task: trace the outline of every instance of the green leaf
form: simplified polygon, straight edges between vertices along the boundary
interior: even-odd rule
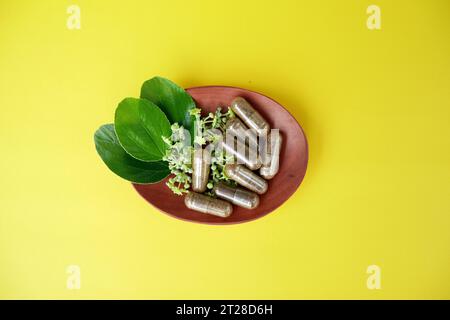
[[[150,101],[160,107],[162,111],[166,114],[171,124],[178,123],[191,132],[191,141],[194,137],[194,118],[189,111],[197,106],[191,96],[181,87],[169,80],[161,77],[155,77],[144,82],[141,89],[141,97]]]
[[[165,161],[149,162],[140,161],[130,156],[121,146],[115,132],[113,124],[107,124],[100,127],[95,133],[94,138],[96,149],[102,159],[109,169],[119,176],[129,181],[142,184],[155,183],[160,181],[169,175],[170,171]]]
[[[171,136],[170,124],[166,116],[158,107],[148,100],[132,98],[126,98],[118,105],[115,115],[115,129],[119,141],[125,151],[135,158],[142,161],[157,161],[161,160],[165,154],[168,147],[162,139],[162,136]]]

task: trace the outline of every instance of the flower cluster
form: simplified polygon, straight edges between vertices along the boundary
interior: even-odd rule
[[[201,118],[200,113],[201,109],[197,108],[192,110],[191,114],[195,116],[197,125],[197,132],[202,134],[197,134],[193,142],[199,144],[200,146],[204,145],[208,142],[213,143],[217,142],[218,136],[214,132],[214,130],[224,129],[224,126],[229,119],[235,116],[231,108],[228,108],[228,111],[223,113],[221,108],[219,106],[214,113],[210,112],[206,117]],[[212,148],[211,155],[210,175],[207,186],[209,190],[206,193],[213,196],[211,190],[217,182],[224,181],[232,183],[230,179],[226,175],[224,171],[224,167],[226,163],[230,162],[233,158],[225,153],[219,148]]]
[[[190,135],[183,127],[176,123],[171,126],[172,134],[170,137],[163,137],[164,142],[170,147],[163,160],[167,161],[172,174],[174,175],[166,184],[175,194],[180,195],[187,192],[191,185],[192,165],[191,163],[193,148],[190,143]],[[225,124],[230,118],[234,117],[233,111],[229,107],[227,112],[223,112],[219,106],[214,113],[210,113],[206,116],[202,118],[200,108],[194,108],[189,112],[195,119],[195,129],[194,144],[202,147],[210,143],[216,143],[218,136],[214,134],[207,134],[213,131],[223,129]],[[224,167],[226,163],[230,162],[233,158],[220,149],[212,148],[211,157],[210,175],[207,187],[209,190],[207,194],[212,195],[211,189],[213,189],[214,185],[220,181],[226,181],[227,183],[234,184],[226,175],[224,171]]]
[[[192,152],[192,148],[188,139],[190,137],[187,131],[177,123],[175,123],[171,126],[172,134],[170,137],[162,137],[163,140],[169,147],[163,160],[168,162],[169,169],[174,176],[170,178],[166,184],[175,194],[180,195],[187,193],[191,183],[192,166],[191,162]]]
[[[210,112],[206,117],[201,117],[201,108],[194,108],[189,113],[195,117],[195,123],[196,131],[195,135],[194,142],[201,146],[206,144],[207,142],[211,142],[212,136],[206,134],[213,129],[223,129],[226,122],[231,118],[235,116],[231,108],[228,108],[228,112],[222,113],[221,107],[218,107],[214,113]]]
[[[229,179],[225,173],[224,168],[225,164],[232,162],[233,158],[232,156],[226,154],[225,152],[214,149],[212,153],[211,162],[210,173],[210,177],[207,186],[208,189],[212,189],[216,183],[222,181],[227,183],[227,184],[235,186],[236,184],[234,181]],[[211,192],[207,192],[208,195],[215,196]]]

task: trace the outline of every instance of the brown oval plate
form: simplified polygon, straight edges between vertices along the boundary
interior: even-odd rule
[[[193,97],[198,107],[202,108],[202,113],[214,112],[218,106],[227,107],[236,96],[243,96],[268,121],[272,128],[278,128],[283,136],[283,144],[280,156],[280,166],[278,174],[269,182],[269,188],[266,194],[262,195],[260,199],[260,204],[258,208],[250,210],[234,206],[232,215],[226,218],[222,218],[197,212],[186,208],[183,196],[177,196],[165,185],[166,179],[158,183],[145,185],[133,184],[138,193],[151,204],[161,211],[171,216],[188,221],[210,224],[230,224],[246,222],[259,218],[273,211],[281,205],[296,191],[303,179],[306,172],[308,157],[308,148],[306,138],[302,129],[295,119],[285,108],[275,101],[259,93],[235,87],[217,86],[206,86],[186,89],[188,93]]]

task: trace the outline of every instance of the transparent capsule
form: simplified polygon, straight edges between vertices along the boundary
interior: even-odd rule
[[[213,190],[218,197],[229,201],[233,204],[247,209],[252,209],[256,208],[259,204],[259,196],[253,192],[240,188],[229,186],[223,183],[220,183],[215,186]]]
[[[236,117],[233,117],[228,120],[225,125],[225,131],[230,132],[237,137],[243,141],[247,141],[249,146],[253,145],[256,149],[257,144],[258,146],[258,141],[256,133],[254,130],[249,130],[249,128],[240,120]]]
[[[184,201],[186,206],[190,209],[200,212],[217,216],[225,218],[231,215],[233,209],[232,205],[228,202],[219,199],[215,199],[211,197],[201,194],[193,192],[189,192],[185,197]]]
[[[259,156],[261,160],[262,166],[267,166],[270,164],[271,158],[271,153],[270,146],[271,148],[270,136],[267,131],[263,131],[265,132],[260,132],[259,137],[259,141],[258,148]]]
[[[270,161],[269,165],[265,165],[260,168],[260,174],[263,178],[267,179],[271,179],[278,173],[279,167],[279,158],[281,149],[282,141],[282,137],[281,133],[277,132],[276,134],[272,133],[271,136],[271,148]]]
[[[228,154],[235,157],[238,164],[243,164],[252,170],[256,170],[260,168],[262,164],[258,156],[257,150],[252,149],[251,151],[248,147],[242,140],[238,139],[234,139],[234,135],[226,134],[227,138],[222,142],[222,147],[226,152]]]
[[[243,166],[238,164],[227,164],[224,169],[226,175],[231,179],[235,181],[239,184],[259,194],[263,194],[267,191],[268,187],[268,182],[250,170]]]
[[[268,165],[270,162],[270,151],[268,147],[271,147],[266,143],[267,139],[267,130],[257,132],[257,131],[253,129],[249,129],[241,120],[236,117],[229,119],[225,125],[226,132],[230,132],[234,135],[239,139],[245,142],[249,149],[248,152],[255,152],[255,156],[258,156],[260,161],[262,165]],[[258,140],[258,132],[259,134],[259,143]]]
[[[208,150],[200,148],[194,148],[192,159],[192,188],[195,192],[199,192],[201,193],[205,191],[207,186],[210,168],[211,158],[210,153]]]
[[[236,97],[231,103],[231,108],[238,117],[250,128],[258,131],[263,130],[269,131],[270,127],[266,120],[242,97]]]

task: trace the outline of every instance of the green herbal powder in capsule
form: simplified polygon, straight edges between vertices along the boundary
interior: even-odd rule
[[[271,149],[270,164],[266,166],[266,165],[262,166],[259,171],[261,176],[266,179],[272,179],[278,172],[279,168],[280,154],[282,142],[282,137],[281,133],[277,132],[276,134],[272,134],[271,137]]]
[[[250,128],[258,131],[261,130],[265,130],[269,131],[270,127],[266,120],[242,97],[236,97],[231,103],[231,108],[236,115]]]
[[[205,191],[207,186],[211,160],[210,154],[208,150],[200,148],[195,148],[193,152],[192,159],[192,188],[195,192],[199,192],[201,193]]]
[[[230,132],[238,138],[249,143],[247,144],[256,148],[258,144],[258,141],[256,133],[254,130],[250,130],[246,127],[242,121],[235,117],[233,117],[226,122],[225,127],[226,132]]]
[[[240,119],[250,128],[256,131],[256,135],[259,135],[259,139],[258,148],[260,158],[263,165],[268,165],[270,162],[270,143],[268,139],[268,134],[270,131],[270,126],[266,120],[261,116],[261,114],[252,107],[251,104],[241,97],[236,97],[231,103],[231,108]]]
[[[249,150],[253,150],[259,158],[259,162],[263,165],[268,165],[270,162],[270,158],[269,149],[268,147],[266,151],[266,146],[271,147],[266,144],[267,138],[267,131],[265,130],[259,132],[253,129],[249,129],[241,120],[236,117],[233,117],[226,122],[225,127],[226,132],[230,132],[239,140],[243,142],[248,146]],[[259,137],[259,143],[258,140],[258,133],[260,134]]]
[[[256,208],[259,204],[259,196],[251,191],[236,187],[229,186],[224,183],[220,182],[215,186],[213,190],[218,197],[229,201],[233,204],[247,209],[252,209]]]
[[[235,181],[239,184],[259,194],[264,194],[268,188],[268,182],[250,170],[243,166],[238,164],[227,164],[224,169],[226,175],[230,178]]]
[[[201,194],[193,192],[189,192],[185,197],[184,201],[186,206],[190,209],[200,212],[217,216],[225,218],[231,215],[233,209],[232,205],[228,202],[219,199],[215,199],[211,197]]]
[[[252,155],[248,147],[244,142],[239,139],[234,139],[234,135],[229,135],[227,134],[225,139],[222,142],[222,147],[226,153],[236,158],[236,159],[239,164],[243,164],[252,170],[256,170],[260,168],[262,164],[259,158],[256,150],[252,150]]]

